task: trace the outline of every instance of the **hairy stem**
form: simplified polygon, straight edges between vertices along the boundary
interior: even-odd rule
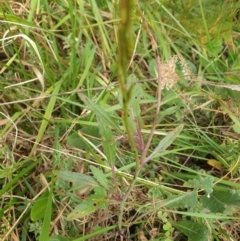
[[[152,43],[155,55],[156,63],[157,63],[158,79],[157,102],[156,113],[151,130],[150,134],[148,138],[146,146],[142,150],[141,160],[139,159],[138,150],[133,137],[133,134],[130,129],[129,122],[128,103],[131,97],[131,87],[127,90],[126,84],[128,64],[132,53],[132,41],[131,36],[133,36],[131,18],[132,12],[133,0],[120,0],[120,13],[121,23],[120,21],[118,44],[119,48],[118,77],[120,88],[122,93],[123,109],[123,120],[130,144],[135,157],[136,164],[134,177],[130,185],[121,202],[118,220],[118,227],[120,232],[122,228],[122,223],[124,207],[127,200],[134,186],[142,167],[146,162],[147,152],[151,144],[152,140],[158,121],[158,116],[160,111],[161,103],[161,80],[160,57],[158,51],[157,43],[151,32],[141,11],[139,6],[139,11],[143,25]],[[140,134],[140,130],[138,130],[138,134]]]
[[[118,227],[120,231],[122,228],[122,222],[124,206],[127,199],[133,187],[139,172],[139,168],[140,164],[137,147],[133,137],[133,134],[130,128],[129,123],[128,103],[131,97],[131,86],[128,90],[127,85],[127,75],[128,65],[131,58],[132,52],[132,38],[133,34],[132,29],[132,14],[133,0],[120,0],[120,21],[118,41],[119,54],[118,57],[118,79],[122,95],[123,109],[123,114],[122,118],[125,126],[125,128],[131,148],[134,153],[135,161],[136,163],[135,176],[121,202],[118,220]]]

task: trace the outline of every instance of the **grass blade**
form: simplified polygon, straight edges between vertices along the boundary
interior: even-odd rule
[[[145,163],[147,162],[155,156],[156,154],[165,150],[170,146],[180,133],[185,125],[181,124],[173,130],[173,131],[169,133],[163,138],[155,149],[149,157],[147,157]]]

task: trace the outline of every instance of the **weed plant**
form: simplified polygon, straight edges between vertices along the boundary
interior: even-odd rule
[[[160,241],[187,240],[202,241],[215,241],[240,240],[239,229],[240,186],[239,182],[240,162],[240,103],[239,99],[240,81],[239,0],[145,1],[125,0],[29,1],[10,1],[2,0],[0,6],[0,38],[1,42],[0,57],[1,116],[0,123],[0,183],[1,187],[0,194],[1,207],[0,214],[0,240],[43,241],[119,240]]]

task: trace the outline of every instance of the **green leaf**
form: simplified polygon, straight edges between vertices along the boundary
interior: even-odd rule
[[[239,133],[240,131],[240,123],[239,119],[231,110],[223,100],[219,97],[216,98],[217,100],[220,104],[224,111],[227,113],[234,123],[233,128],[235,132],[236,130],[236,133]]]
[[[68,215],[67,220],[72,220],[83,217],[89,215],[97,210],[101,208],[105,208],[107,206],[108,202],[107,198],[107,194],[106,190],[102,187],[95,187],[94,190],[94,194],[90,195],[87,200],[82,201],[79,205],[75,207],[75,209]]]
[[[18,182],[20,182],[18,181],[27,174],[33,169],[34,169],[34,167],[38,165],[42,160],[40,157],[38,160],[33,162],[34,163],[28,162],[32,164],[30,164],[26,167],[21,170],[18,174],[19,175],[14,176],[14,178],[8,182],[1,188],[3,189],[0,189],[0,197],[10,189]],[[30,162],[30,159],[29,160]]]
[[[53,187],[53,177],[52,180],[51,186],[47,199],[46,207],[44,213],[43,225],[40,234],[39,241],[44,241],[49,239],[50,230],[51,224],[50,226],[51,221],[52,211],[52,205]]]
[[[93,200],[101,199],[107,197],[107,194],[106,189],[105,189],[102,187],[95,187],[94,190],[94,194],[89,197]]]
[[[157,78],[156,68],[157,70],[156,64],[156,60],[155,59],[151,59],[149,62],[149,72],[151,76],[151,77],[156,78]]]
[[[70,240],[62,236],[58,235],[55,235],[51,237],[47,240],[50,241],[68,241]]]
[[[200,177],[200,180],[202,184],[202,188],[209,194],[213,192],[214,178],[212,176],[208,176],[206,177]]]
[[[192,185],[193,185],[194,189],[198,190],[203,189],[209,194],[213,192],[214,178],[211,176],[207,176],[205,177],[201,177],[198,179],[189,180],[188,183]]]
[[[232,126],[234,131],[238,134],[240,134],[240,125],[237,123],[236,123]]]
[[[210,41],[206,46],[206,48],[210,54],[212,58],[213,57],[217,57],[217,56],[221,51],[223,48],[223,46],[222,39],[218,37],[219,38],[215,38]]]
[[[111,129],[118,130],[119,130],[119,125],[118,125],[114,122],[109,114],[98,105],[93,102],[85,96],[84,95],[80,95],[80,97],[84,102],[90,110],[92,110],[95,115],[96,115],[99,128],[99,132],[102,137],[102,144],[104,152],[110,165],[113,166],[115,165],[116,155],[116,142]]]
[[[227,206],[232,205],[236,206],[240,206],[240,195],[236,193],[232,190],[229,190],[225,191],[215,191],[210,195],[205,195],[200,198],[200,202],[201,202],[203,207],[213,213],[223,213],[227,207]]]
[[[112,133],[112,131],[106,123],[102,117],[97,115],[97,120],[99,127],[99,131],[102,137],[102,144],[104,152],[105,156],[106,154],[107,159],[111,166],[113,166],[115,165],[116,157],[116,142]]]
[[[33,155],[40,141],[41,141],[46,129],[49,124],[49,120],[51,119],[53,110],[54,109],[57,98],[55,97],[50,98],[50,99],[46,108],[44,108],[45,111],[42,122],[41,121],[41,126],[39,127],[38,134],[35,141],[31,151],[31,154],[29,155]],[[58,94],[63,81],[63,79],[62,79],[56,83],[53,88],[54,88],[52,92],[53,95],[57,95]]]
[[[58,171],[54,172],[59,176],[59,178],[63,179],[63,180],[78,184],[87,185],[97,186],[99,185],[93,177],[80,173],[68,171]]]
[[[77,148],[81,150],[86,150],[90,147],[89,146],[77,133],[73,133],[67,137],[67,144],[75,148]]]
[[[67,217],[67,219],[68,221],[83,217],[89,215],[95,211],[97,210],[96,206],[95,206],[93,201],[87,200],[85,200],[81,202],[82,203],[78,205]]]
[[[83,174],[69,171],[56,171],[56,173],[59,177],[65,181],[71,182],[73,183],[73,187],[69,190],[73,190],[76,192],[81,195],[83,194],[87,194],[88,193],[96,187],[100,185],[99,184],[93,177]]]
[[[209,231],[207,227],[204,224],[198,223],[191,221],[180,221],[178,222],[174,222],[172,225],[189,238],[189,240],[194,241],[208,241],[210,237]]]
[[[172,132],[168,133],[160,142],[156,148],[154,150],[151,155],[147,158],[145,162],[146,162],[154,157],[156,154],[165,150],[170,146],[180,133],[182,130],[184,126],[185,125],[181,124],[179,126],[175,128]]]
[[[140,103],[141,101],[144,97],[144,92],[142,88],[142,84],[136,82],[138,81],[137,77],[133,74],[132,74],[127,78],[129,88],[129,92],[131,92],[130,97],[128,104],[129,122],[130,127],[133,134],[135,134],[137,133],[137,129],[141,126],[139,126],[141,123],[140,112],[141,114]]]
[[[163,110],[161,110],[159,117],[159,122],[162,122],[162,120],[166,119],[167,116],[171,115],[176,114],[179,109],[179,106],[172,106]]]
[[[39,197],[33,205],[31,209],[31,219],[34,221],[36,221],[44,218],[45,212],[47,205],[48,197],[49,193],[47,192],[44,193]]]
[[[128,88],[132,88],[131,93],[131,97],[128,103],[129,114],[132,120],[133,120],[137,117],[140,116],[140,102],[142,98],[143,100],[144,94],[144,90],[143,92],[142,85],[139,83],[137,83],[138,79],[137,78],[134,74],[131,74],[128,78],[128,85],[130,85],[132,86]],[[131,116],[132,115],[134,116]]]
[[[196,208],[199,204],[198,199],[198,195],[197,191],[194,191],[187,193],[183,195],[171,195],[164,201],[166,202],[165,205],[166,206],[170,208]]]
[[[107,112],[98,105],[93,102],[85,96],[81,94],[79,94],[79,96],[81,99],[94,114],[102,119],[106,126],[110,127],[116,130],[120,130],[119,125],[115,123]]]
[[[98,235],[102,234],[106,234],[107,233],[111,230],[115,229],[118,226],[116,225],[112,225],[114,226],[103,227],[100,229],[96,231],[89,233],[91,234],[86,234],[83,236],[79,238],[72,240],[73,241],[86,241],[91,239]]]
[[[80,135],[76,133],[72,133],[72,134],[68,136],[67,141],[68,144],[76,148],[83,150],[88,150],[93,148],[83,139]],[[95,138],[99,138],[100,136],[99,132],[99,128],[94,126],[85,126],[80,130],[83,135],[92,136],[91,142],[96,145],[99,144],[99,140],[98,142]]]
[[[27,27],[32,27],[30,28],[34,27],[37,28],[37,26],[33,24],[33,23],[22,18],[17,17],[14,15],[5,14],[4,12],[4,14],[0,13],[0,20],[2,20],[2,19],[16,24],[17,25],[21,25]]]
[[[94,196],[93,194],[93,198],[89,197],[89,199],[83,201],[78,205],[76,207],[67,217],[67,219],[68,221],[80,218],[82,218],[89,215],[99,209],[104,207],[107,203],[107,200],[102,198],[102,196],[101,195],[99,200],[98,197],[100,196]]]
[[[142,84],[138,82],[138,78],[134,74],[130,74],[127,79],[128,99],[128,113],[129,117],[128,120],[131,132],[136,135],[138,127],[141,123],[141,114],[140,116],[141,111],[140,104],[143,99],[145,99],[146,95],[142,87]],[[123,109],[123,95],[120,90],[119,93],[118,99],[121,106]]]
[[[239,220],[239,217],[236,217],[228,215],[218,214],[209,213],[205,212],[208,210],[203,210],[203,211],[199,213],[200,212],[192,212],[189,210],[183,211],[179,211],[175,209],[168,209],[168,213],[169,212],[173,213],[190,217],[207,219],[224,220]],[[164,208],[163,210],[165,210]]]
[[[90,165],[90,168],[95,178],[99,183],[99,184],[107,190],[109,190],[109,182],[108,180],[102,171],[103,170],[99,170],[101,169],[95,167],[95,166]]]

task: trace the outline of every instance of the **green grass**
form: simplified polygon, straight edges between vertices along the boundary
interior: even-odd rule
[[[0,218],[0,240],[35,241],[126,240],[154,241],[189,240],[205,241],[212,240],[240,240],[238,232],[240,191],[239,177],[240,165],[240,124],[239,87],[240,69],[239,46],[239,14],[240,4],[236,1],[164,1],[140,2],[123,0],[117,1],[30,1],[29,5],[24,1],[3,1],[0,7],[1,36],[0,63],[0,87],[1,91],[0,112],[0,149],[0,199],[1,203]]]

